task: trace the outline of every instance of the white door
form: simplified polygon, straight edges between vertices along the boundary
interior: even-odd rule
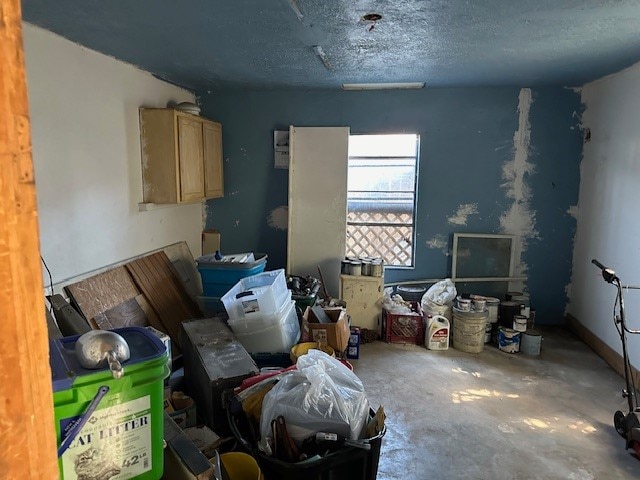
[[[349,127],[300,127],[290,126],[289,206],[288,245],[287,270],[289,274],[305,276],[310,275],[318,278],[318,266],[321,268],[329,295],[339,299],[339,278],[341,261],[345,254],[345,248],[347,197],[347,174]]]

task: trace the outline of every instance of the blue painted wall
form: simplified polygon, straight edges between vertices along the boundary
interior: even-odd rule
[[[204,116],[223,123],[223,142],[225,162],[225,198],[208,201],[206,227],[221,230],[223,249],[230,253],[251,250],[269,253],[269,269],[286,266],[286,231],[269,227],[267,220],[272,209],[287,205],[288,171],[273,168],[273,130],[286,130],[290,126],[350,126],[352,133],[418,133],[421,137],[417,224],[416,267],[412,270],[386,270],[386,282],[450,276],[451,258],[446,252],[451,246],[453,232],[500,233],[500,216],[512,203],[502,187],[502,165],[513,157],[513,136],[518,127],[518,88],[474,88],[470,89],[431,89],[412,91],[345,92],[341,91],[231,91],[211,93],[199,92]],[[542,323],[561,323],[566,302],[565,287],[570,281],[571,255],[575,221],[565,211],[577,203],[581,138],[573,113],[580,108],[579,95],[569,90],[556,88],[534,91],[530,115],[531,127],[531,160],[536,166],[536,173],[527,179],[534,193],[532,205],[541,239],[530,242],[523,259],[529,266],[529,289]],[[466,226],[451,225],[446,219],[454,214],[460,204],[478,204],[478,214],[470,215]],[[427,243],[435,238],[445,241],[446,248],[430,248]]]

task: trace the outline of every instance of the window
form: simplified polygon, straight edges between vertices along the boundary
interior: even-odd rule
[[[347,214],[346,255],[360,257],[382,257],[387,266],[404,267],[414,267],[414,238],[416,213],[417,155],[420,136],[413,134],[400,134],[398,135],[351,135],[349,139]]]

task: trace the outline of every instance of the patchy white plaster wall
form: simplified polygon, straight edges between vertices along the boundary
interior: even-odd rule
[[[527,182],[527,177],[535,172],[535,166],[529,160],[530,138],[531,128],[529,118],[530,109],[532,102],[532,96],[530,88],[524,88],[520,90],[518,105],[518,130],[514,133],[513,144],[514,158],[504,163],[502,176],[504,181],[502,186],[506,191],[506,197],[513,200],[512,205],[500,216],[500,225],[503,233],[517,235],[519,240],[515,242],[515,261],[514,276],[526,275],[528,266],[522,261],[522,254],[526,249],[528,240],[540,237],[535,227],[535,213],[531,208],[530,203],[532,194]],[[513,282],[510,288],[521,288],[522,282]]]
[[[269,227],[279,230],[288,230],[288,206],[279,206],[271,211],[267,219]]]
[[[447,218],[448,223],[452,225],[466,225],[469,216],[478,213],[478,206],[476,203],[460,204],[455,213]]]
[[[582,100],[586,108],[582,116],[583,128],[591,130],[591,140],[584,145],[578,207],[573,213],[577,215],[577,229],[574,247],[572,283],[568,289],[570,302],[566,310],[612,348],[621,353],[620,342],[612,320],[612,312],[615,288],[604,282],[599,271],[590,261],[595,258],[614,269],[625,284],[640,285],[640,224],[637,205],[640,201],[640,63],[626,70],[585,85],[582,90]],[[628,319],[634,328],[640,328],[640,291],[628,291],[625,299]],[[630,355],[633,366],[640,367],[640,337],[630,336]]]
[[[194,101],[191,93],[161,81],[149,74],[117,60],[84,48],[50,32],[25,23],[24,38],[34,160],[38,201],[41,251],[53,275],[54,283],[181,240],[186,240],[194,256],[200,255],[200,235],[202,228],[202,204],[167,207],[146,212],[138,212],[137,204],[142,201],[141,163],[138,108],[142,106],[165,107],[168,101]]]

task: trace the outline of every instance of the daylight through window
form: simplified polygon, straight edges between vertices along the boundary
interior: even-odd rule
[[[419,136],[414,134],[400,134],[396,135],[351,135],[349,141],[347,218],[346,249],[346,256],[371,257],[383,257],[386,266],[409,267],[414,266],[414,238],[416,210],[416,192]]]

